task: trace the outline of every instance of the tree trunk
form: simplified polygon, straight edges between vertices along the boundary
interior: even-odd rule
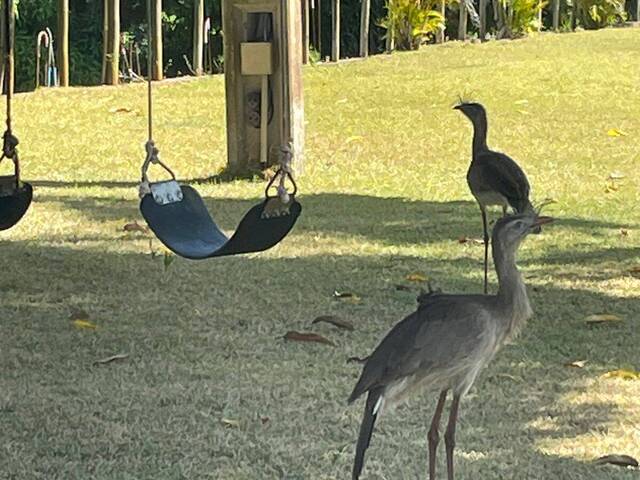
[[[333,25],[332,32],[332,37],[331,60],[337,62],[340,57],[340,0],[332,0],[332,21]]]
[[[4,93],[6,64],[5,51],[5,39],[6,35],[5,14],[6,3],[4,1],[0,3],[0,53],[0,93]]]
[[[104,83],[110,85],[117,85],[119,80],[120,26],[120,7],[119,0],[105,0],[105,13],[106,18],[104,24],[106,27],[104,40],[105,44],[103,61]]]
[[[467,23],[468,13],[465,5],[464,0],[461,0],[460,4],[459,21],[458,36],[458,40],[462,41],[466,40],[467,27]]]
[[[559,30],[560,8],[560,0],[553,0],[553,6],[552,4],[553,12],[553,30],[557,32]]]
[[[321,0],[310,0],[313,2],[315,1],[315,30],[316,40],[315,47],[322,60],[322,33],[321,4]]]
[[[309,0],[301,0],[302,2],[302,43],[302,60],[303,64],[307,64],[309,61],[310,39],[310,5]]]
[[[435,39],[436,43],[444,43],[445,37],[445,25],[443,25],[443,27],[436,32]],[[439,0],[438,3],[438,10],[441,15],[446,19],[446,7],[445,0]]]
[[[487,11],[487,0],[479,0],[479,22],[480,20],[479,33],[480,39],[483,43],[486,39]]]
[[[153,54],[152,77],[153,80],[163,80],[163,47],[162,24],[162,0],[152,0],[152,20],[151,43]]]
[[[203,68],[204,24],[204,0],[194,0],[193,47],[193,55],[192,62],[195,73],[199,76],[203,74]]]
[[[634,20],[636,21],[640,21],[640,0],[636,0],[635,5],[635,15]]]
[[[58,59],[59,81],[61,87],[69,87],[69,0],[58,0]]]
[[[370,0],[361,0],[361,6],[360,29],[360,57],[367,57],[369,53],[369,34],[370,12]]]

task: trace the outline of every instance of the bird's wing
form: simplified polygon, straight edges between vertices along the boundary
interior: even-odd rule
[[[484,297],[476,296],[437,295],[422,304],[417,311],[407,317],[393,328],[376,348],[367,361],[350,399],[352,401],[373,387],[385,386],[421,371],[430,370],[448,370],[462,363],[481,344],[488,320],[483,307]]]
[[[487,151],[479,153],[476,160],[481,167],[480,172],[483,183],[487,185],[493,190],[498,192],[506,198],[511,206],[521,213],[529,204],[530,185],[524,172],[516,162],[508,156],[499,152]]]

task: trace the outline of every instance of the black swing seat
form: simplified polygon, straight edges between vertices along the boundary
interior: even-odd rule
[[[0,231],[9,229],[19,222],[27,211],[31,203],[33,195],[33,189],[30,184],[19,182],[14,174],[7,176],[0,176]]]
[[[179,185],[173,180],[166,182],[158,182],[150,185],[152,193],[146,193],[141,199],[140,210],[150,228],[163,244],[179,256],[195,260],[239,254],[264,251],[279,243],[291,230],[300,214],[302,208],[292,194],[286,206],[278,197],[269,197],[249,210],[239,224],[235,232],[229,239],[216,224],[209,213],[204,202],[195,189],[187,185]],[[155,193],[154,187],[165,185],[174,192],[163,198]]]

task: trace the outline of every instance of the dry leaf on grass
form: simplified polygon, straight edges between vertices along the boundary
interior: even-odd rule
[[[323,323],[327,323],[332,325],[338,328],[353,331],[354,327],[352,323],[348,321],[342,319],[336,316],[330,315],[323,315],[319,316],[312,321],[312,324]]]
[[[350,357],[347,359],[347,363],[358,363],[363,364],[369,359],[368,355],[367,357],[362,357],[352,356],[354,357]]]
[[[282,337],[286,340],[304,342],[311,342],[324,344],[332,346],[335,346],[335,344],[323,336],[312,332],[305,332],[289,331]]]
[[[584,367],[587,362],[587,360],[576,360],[578,361],[574,361],[566,363],[565,366],[569,367],[580,368],[584,368]]]
[[[630,456],[626,455],[611,454],[611,455],[602,456],[593,462],[598,465],[609,464],[625,467],[639,467],[639,462],[634,458]]]
[[[411,291],[412,289],[412,288],[406,285],[399,284],[395,284],[394,286],[396,291]]]
[[[333,294],[333,297],[342,301],[344,301],[355,304],[360,303],[361,299],[359,296],[351,292],[340,292],[336,289]]]
[[[427,277],[427,276],[421,273],[417,272],[410,274],[405,277],[407,281],[416,282],[426,282],[428,278]]]
[[[225,426],[229,428],[238,428],[240,425],[240,421],[232,419],[226,418],[221,418],[221,423]]]
[[[620,130],[616,128],[612,128],[607,131],[607,135],[611,137],[615,137],[626,136],[627,134],[623,131]]]
[[[148,233],[149,231],[148,227],[145,226],[140,224],[136,221],[133,221],[135,222],[125,224],[123,228],[123,231],[128,232],[133,232]]]
[[[614,171],[610,173],[608,178],[611,180],[619,180],[625,178],[625,174],[624,174],[620,172]]]
[[[585,321],[589,325],[614,324],[620,324],[623,320],[622,318],[616,315],[612,314],[594,314],[588,316]]]
[[[468,243],[479,244],[483,245],[485,243],[482,239],[463,236],[458,238],[458,243],[463,244]]]
[[[122,360],[123,360],[129,357],[129,355],[127,354],[117,354],[96,361],[92,364],[97,365],[101,365],[110,363],[115,361]]]
[[[72,322],[75,327],[81,329],[87,329],[96,330],[97,326],[93,323],[87,320],[83,320],[77,319]]]
[[[626,369],[620,369],[618,370],[611,371],[602,375],[602,378],[616,378],[626,380],[636,380],[640,379],[640,372],[634,370]]]

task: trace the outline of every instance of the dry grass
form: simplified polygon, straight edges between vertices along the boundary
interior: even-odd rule
[[[459,479],[632,479],[638,472],[591,465],[591,459],[611,452],[640,456],[640,381],[601,379],[602,373],[623,367],[639,369],[640,280],[629,272],[640,263],[640,92],[640,31],[632,29],[537,37],[521,41],[468,45],[451,44],[339,66],[308,68],[305,72],[307,119],[307,173],[301,181],[303,215],[290,238],[266,254],[199,262],[176,260],[166,273],[146,235],[121,232],[123,224],[139,219],[135,184],[144,153],[144,86],[41,91],[16,98],[15,129],[20,138],[25,177],[38,186],[33,208],[15,229],[0,234],[3,274],[0,279],[0,478],[15,479],[203,479],[347,479],[362,406],[347,408],[344,402],[359,372],[344,359],[368,353],[389,327],[413,309],[415,293],[395,290],[409,272],[424,272],[447,291],[472,292],[481,290],[481,246],[456,241],[460,236],[478,236],[482,225],[463,178],[470,155],[470,125],[451,106],[460,94],[481,100],[490,111],[490,143],[517,158],[529,175],[537,201],[550,196],[558,202],[546,210],[559,220],[541,236],[528,240],[520,255],[536,315],[517,342],[503,350],[463,403],[457,462]],[[183,178],[209,177],[225,165],[223,81],[218,77],[158,86],[156,128],[162,155]],[[384,419],[376,432],[365,471],[367,479],[415,479],[426,474],[426,431],[435,396],[423,395]],[[230,229],[263,189],[257,181],[197,185],[222,225]],[[336,314],[353,322],[357,328],[352,334],[321,325],[314,330],[332,339],[338,346],[286,343],[277,337],[292,329],[304,330],[320,314]],[[595,313],[613,313],[625,319],[620,325],[587,328],[583,319]],[[98,330],[77,330],[69,319],[71,309],[86,310]],[[330,297],[335,288],[357,292],[360,304],[340,303]],[[95,359],[128,352],[127,361],[94,367]],[[608,175],[614,171],[626,176],[607,194]],[[589,360],[582,370],[563,366],[572,360]],[[612,127],[626,136],[607,136]],[[123,106],[133,112],[110,113]]]

